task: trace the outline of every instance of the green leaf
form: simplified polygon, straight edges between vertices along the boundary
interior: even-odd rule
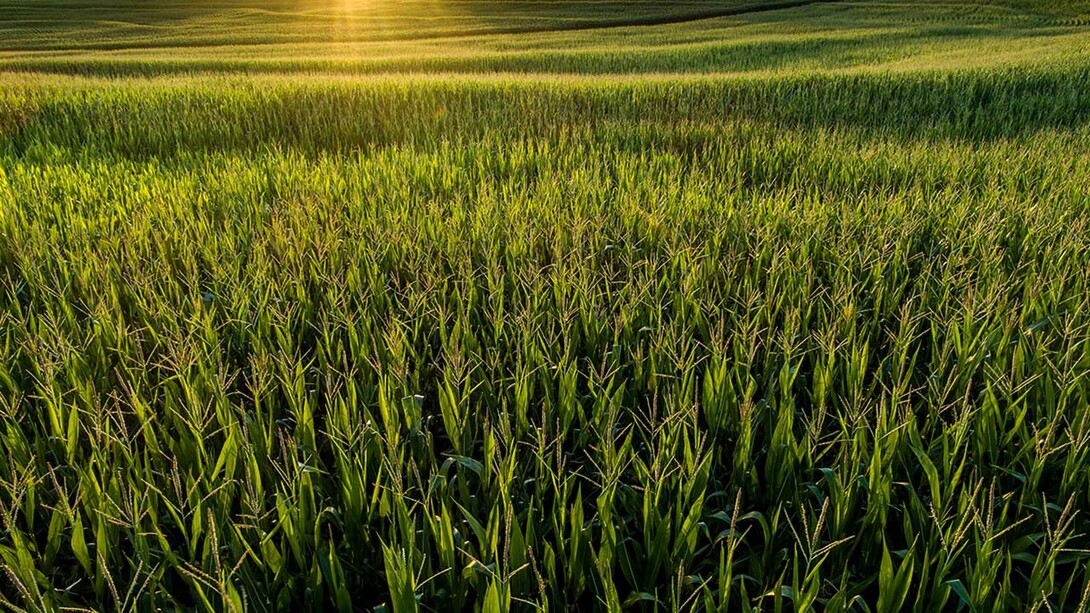
[[[646,592],[633,592],[627,597],[623,603],[623,607],[628,608],[640,602],[650,602],[659,603],[658,598],[653,594]]]
[[[465,456],[457,455],[452,455],[448,457],[447,463],[452,461],[478,475],[483,471],[484,465],[479,461]]]
[[[975,611],[970,596],[960,579],[953,579],[945,582],[946,585],[952,589],[955,594],[956,594],[963,605],[968,607],[970,610]]]

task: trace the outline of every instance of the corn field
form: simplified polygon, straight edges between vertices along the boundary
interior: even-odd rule
[[[288,36],[269,15],[166,6],[161,35],[79,20],[130,6],[0,3],[22,17],[0,25],[0,559],[0,603],[10,610],[396,611],[1090,611],[1090,103],[1090,6],[1029,0],[951,4],[792,3],[692,2],[585,7],[576,3],[452,2],[431,22],[427,0],[407,2],[398,27],[358,26],[337,57],[321,57],[323,5],[290,17],[307,26]],[[698,42],[730,39],[729,51]]]

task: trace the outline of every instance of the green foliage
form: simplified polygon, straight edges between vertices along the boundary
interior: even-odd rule
[[[1085,610],[1090,600],[1090,289],[1090,62],[1021,61],[985,68],[799,74],[799,60],[828,58],[822,45],[797,51],[785,74],[738,77],[634,76],[597,83],[574,76],[259,77],[218,75],[104,79],[16,75],[0,80],[0,430],[6,457],[0,464],[0,602],[11,609],[384,610]],[[743,17],[809,28],[828,6]],[[692,23],[650,27],[647,36],[695,36]],[[1023,27],[1054,35],[1053,22],[1031,15]],[[1009,12],[987,5],[971,15],[1000,19]],[[841,9],[882,18],[884,7]]]

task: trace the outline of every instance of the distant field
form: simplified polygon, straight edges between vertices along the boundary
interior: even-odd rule
[[[150,4],[130,2],[103,8],[91,2],[7,7],[0,1],[0,13],[15,17],[0,21],[0,69],[94,76],[149,76],[203,73],[339,74],[414,73],[624,74],[642,76],[650,73],[757,74],[826,71],[846,72],[994,67],[1047,63],[1085,65],[1090,49],[1090,10],[1077,3],[1043,4],[1028,12],[1010,8],[1027,2],[993,3],[709,0],[690,2],[617,2],[541,0],[514,2],[486,2],[407,0],[400,2],[275,2],[258,7],[235,0],[227,3],[188,3],[147,8]]]
[[[1090,2],[1033,1],[442,1],[0,2],[0,483],[0,604],[13,610],[185,610],[1086,611],[1090,604]]]

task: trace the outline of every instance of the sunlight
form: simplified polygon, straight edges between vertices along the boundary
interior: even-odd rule
[[[303,0],[303,4],[309,7],[313,14],[326,14],[330,21],[329,38],[331,42],[360,42],[418,38],[434,32],[438,24],[450,25],[450,18],[455,16],[450,10],[450,4],[433,0],[330,0],[322,6]]]

